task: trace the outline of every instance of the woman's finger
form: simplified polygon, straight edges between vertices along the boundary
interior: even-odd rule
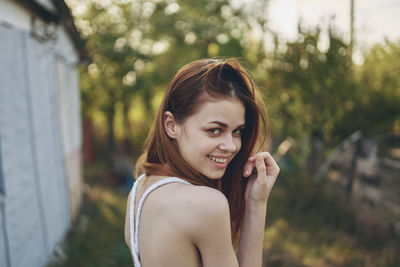
[[[259,154],[263,157],[267,168],[266,169],[267,176],[275,176],[278,172],[279,174],[279,167],[276,163],[272,156],[269,152],[260,152]]]
[[[262,169],[258,170],[258,174],[261,171],[267,175],[265,176],[275,176],[278,172],[279,174],[279,168],[275,161],[269,152],[260,152],[251,156],[246,163],[243,172],[243,176],[246,177],[250,176],[255,168],[257,169],[256,158],[261,158],[260,160],[264,161],[265,170],[262,166]]]
[[[266,153],[265,156],[266,163],[268,166],[272,166],[270,167],[277,169],[275,168],[279,168],[275,161],[270,153],[266,152],[264,153]]]
[[[243,175],[245,177],[246,177],[250,176],[255,166],[254,159],[252,160],[249,159],[246,163],[244,168]]]
[[[255,162],[256,170],[257,168],[258,177],[266,176],[266,164],[263,156],[259,154],[260,155],[257,155]]]

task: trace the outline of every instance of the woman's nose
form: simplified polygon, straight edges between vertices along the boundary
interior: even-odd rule
[[[229,152],[235,152],[237,148],[237,146],[234,141],[232,136],[230,135],[226,135],[228,136],[224,137],[219,147],[222,150]]]

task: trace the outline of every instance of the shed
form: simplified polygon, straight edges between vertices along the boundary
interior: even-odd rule
[[[72,222],[78,213],[82,197],[81,162],[81,150],[82,146],[77,65],[88,59],[83,44],[75,27],[69,10],[64,1],[58,0],[2,0],[0,4],[0,266],[9,267],[25,267],[45,266],[57,245],[63,240]]]

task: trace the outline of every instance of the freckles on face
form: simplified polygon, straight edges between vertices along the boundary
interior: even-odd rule
[[[196,170],[210,179],[218,179],[223,176],[228,165],[239,151],[241,147],[241,132],[245,126],[245,108],[242,102],[235,98],[225,98],[217,100],[208,101],[201,104],[197,111],[186,119],[183,123],[178,125],[180,132],[176,139],[179,150],[184,160],[188,163]]]

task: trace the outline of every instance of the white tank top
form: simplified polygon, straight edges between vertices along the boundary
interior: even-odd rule
[[[174,177],[168,177],[161,180],[153,184],[147,188],[140,200],[139,203],[135,220],[134,219],[134,211],[137,189],[139,182],[146,175],[142,174],[141,176],[137,178],[133,186],[129,206],[129,219],[130,225],[129,225],[131,253],[133,257],[135,267],[141,267],[140,259],[139,246],[139,225],[141,212],[143,204],[148,195],[155,189],[165,184],[173,182],[178,182],[186,184],[192,184],[187,181],[180,178]]]

